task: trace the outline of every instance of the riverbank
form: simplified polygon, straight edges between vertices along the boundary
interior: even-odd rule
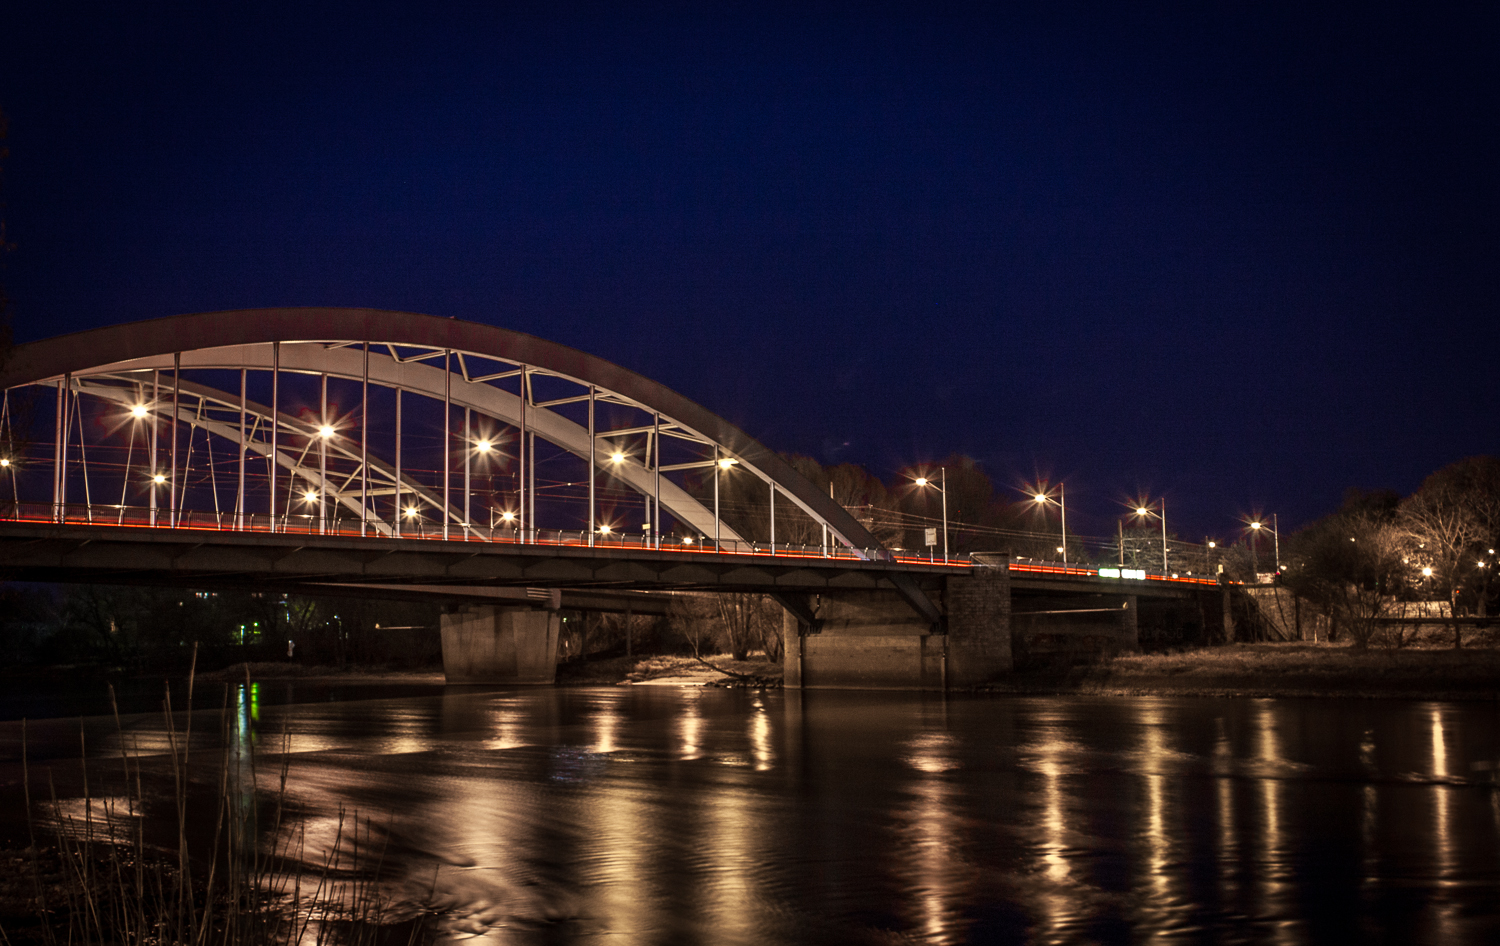
[[[1095,663],[1067,668],[1033,670],[978,689],[987,692],[1039,694],[1158,695],[1245,697],[1336,697],[1459,700],[1500,700],[1500,651],[1487,649],[1415,648],[1358,650],[1349,645],[1305,642],[1293,643],[1264,643],[1230,645],[1168,654],[1126,654]]]
[[[728,655],[715,655],[701,658],[679,655],[658,655],[650,656],[597,658],[559,663],[556,683],[561,686],[617,685],[742,686],[780,687],[782,680],[782,665],[767,663],[762,657],[737,662]],[[207,683],[222,683],[283,681],[317,684],[375,685],[379,684],[444,685],[446,681],[442,668],[390,669],[351,666],[346,668],[278,662],[241,663],[218,671],[199,674],[197,680]]]
[[[976,688],[979,692],[1037,694],[1327,697],[1500,700],[1500,649],[1415,648],[1357,650],[1347,645],[1320,643],[1266,643],[1225,646],[1165,654],[1128,654],[1072,667],[1024,669],[1002,680]],[[558,666],[557,683],[561,686],[644,685],[781,687],[782,667],[758,657],[737,662],[722,654],[701,659],[676,654],[638,657],[616,657],[567,662]],[[441,668],[413,670],[360,667],[338,668],[276,662],[243,664],[198,676],[202,682],[235,682],[250,678],[257,681],[287,680],[313,684],[442,686],[445,682]]]

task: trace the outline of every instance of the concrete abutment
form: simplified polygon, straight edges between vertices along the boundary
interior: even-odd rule
[[[558,611],[486,605],[477,605],[441,615],[442,650],[445,675],[448,683],[480,683],[551,684],[555,682],[561,620]]]
[[[982,567],[969,574],[947,577],[942,594],[947,614],[946,628],[929,625],[896,595],[878,592],[838,592],[820,595],[816,600],[817,628],[809,628],[789,613],[784,616],[785,686],[794,688],[863,689],[942,689],[966,687],[991,680],[1012,669],[1010,633],[1010,577],[1006,567]]]

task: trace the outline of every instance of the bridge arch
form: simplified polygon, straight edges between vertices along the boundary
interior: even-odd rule
[[[247,455],[271,459],[269,466],[329,497],[377,532],[401,534],[400,516],[372,515],[374,496],[394,494],[393,511],[407,494],[440,520],[443,534],[479,528],[470,518],[469,491],[449,489],[455,436],[467,470],[476,439],[444,427],[444,489],[418,482],[401,469],[399,426],[396,457],[372,454],[368,439],[368,393],[360,408],[360,432],[318,438],[318,423],[328,424],[326,411],[313,422],[246,395],[246,373],[269,371],[271,378],[314,375],[442,400],[446,425],[458,408],[518,432],[519,462],[524,464],[528,437],[552,444],[587,463],[593,478],[602,470],[645,497],[659,544],[663,514],[707,537],[730,543],[744,538],[725,525],[722,516],[663,473],[716,466],[761,480],[774,504],[789,503],[826,530],[831,539],[858,557],[884,557],[880,544],[855,518],[776,455],[736,426],[665,386],[597,356],[514,330],[427,315],[367,309],[329,308],[273,308],[184,315],[113,326],[19,345],[0,371],[0,386],[7,394],[30,385],[54,386],[58,391],[52,504],[66,508],[74,418],[63,404],[89,395],[125,408],[136,407],[232,443],[239,439]],[[652,423],[602,430],[592,422],[599,403],[623,407],[649,416]],[[329,452],[357,468],[359,490],[345,468],[341,483],[307,456],[315,442],[320,461]],[[700,448],[703,457],[693,462],[662,465],[665,438]],[[183,372],[240,372],[240,391],[183,379]],[[536,528],[536,485],[525,495],[526,473],[521,473],[520,535]],[[600,454],[600,445],[643,436],[647,447],[616,460]],[[543,381],[569,384],[588,393],[539,398],[537,387]],[[77,462],[87,462],[82,419],[77,419]],[[587,401],[590,423],[566,415]],[[273,472],[270,509],[273,527],[278,486]],[[590,478],[590,537],[596,522]],[[236,521],[246,513],[242,502],[233,510]],[[329,503],[319,498],[320,517]]]

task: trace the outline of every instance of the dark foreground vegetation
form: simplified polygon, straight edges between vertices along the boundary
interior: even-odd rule
[[[236,727],[240,715],[230,711],[233,687],[223,686],[224,712],[209,715],[208,734],[193,731],[193,713],[165,709],[166,745],[146,752],[135,749],[116,713],[119,754],[112,764],[82,753],[75,771],[53,760],[40,772],[23,757],[22,788],[28,815],[28,844],[0,854],[0,942],[19,944],[265,944],[302,943],[374,944],[426,942],[435,914],[407,903],[397,908],[379,883],[384,856],[377,827],[364,815],[339,809],[332,839],[309,839],[286,794],[290,755],[284,737],[267,739],[274,761],[267,767],[250,732]],[[82,793],[57,791],[58,776],[81,779]]]

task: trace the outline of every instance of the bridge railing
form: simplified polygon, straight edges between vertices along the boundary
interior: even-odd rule
[[[882,548],[855,549],[839,545],[807,545],[680,535],[635,534],[611,531],[590,534],[587,530],[532,529],[520,530],[508,524],[449,524],[446,537],[441,523],[414,516],[401,521],[399,538],[496,544],[630,549],[690,553],[945,565],[971,567],[975,561],[967,554],[940,556],[905,553]],[[337,514],[322,519],[314,513],[286,513],[273,518],[264,513],[237,514],[233,511],[181,510],[174,526],[170,509],[114,504],[71,503],[62,505],[41,503],[0,502],[0,520],[42,523],[250,533],[358,537],[395,537],[394,522]]]

